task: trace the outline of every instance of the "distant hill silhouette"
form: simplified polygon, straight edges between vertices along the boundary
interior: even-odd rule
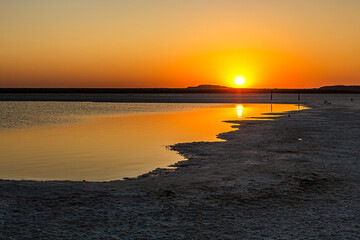
[[[218,85],[199,85],[194,87],[192,86],[186,88],[188,89],[232,89],[232,88],[224,86]]]
[[[350,86],[342,85],[335,85],[333,86],[324,86],[319,88],[320,90],[333,91],[352,92],[360,92],[360,85],[354,85]]]

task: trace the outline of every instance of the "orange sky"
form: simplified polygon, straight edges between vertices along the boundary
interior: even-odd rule
[[[202,84],[214,84],[234,86],[233,80],[238,74],[248,79],[244,87],[307,88],[338,84],[360,84],[360,1],[356,0],[273,0],[171,0],[125,0],[121,1],[109,0],[66,0],[58,1],[36,0],[3,0],[0,4],[0,87],[183,87]]]

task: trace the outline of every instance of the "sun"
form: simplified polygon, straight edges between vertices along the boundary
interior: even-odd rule
[[[235,84],[239,86],[244,85],[246,81],[246,79],[242,76],[236,76],[234,80]]]

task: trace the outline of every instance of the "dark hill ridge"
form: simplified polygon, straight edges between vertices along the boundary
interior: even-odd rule
[[[218,85],[200,85],[196,86],[195,87],[193,86],[187,87],[187,89],[234,89],[229,87]]]
[[[114,93],[145,94],[149,93],[153,94],[192,93],[271,93],[269,92],[278,93],[353,93],[357,94],[360,93],[360,85],[348,86],[343,85],[329,86],[324,86],[319,88],[305,89],[299,89],[257,88],[232,88],[223,86],[215,85],[200,85],[198,86],[193,86],[185,88],[0,88],[0,94],[3,93]]]
[[[355,91],[360,92],[360,85],[347,86],[343,85],[336,85],[332,86],[325,86],[318,88],[321,90],[326,90],[341,91],[345,91],[343,92],[350,91]]]

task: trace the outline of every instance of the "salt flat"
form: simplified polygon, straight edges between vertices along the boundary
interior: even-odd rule
[[[354,96],[354,101],[350,102],[348,96],[338,95],[334,97],[321,95],[303,100],[311,109],[288,113],[271,121],[248,121],[234,122],[234,131],[220,134],[220,138],[227,140],[222,142],[201,142],[177,144],[171,147],[186,157],[188,161],[177,163],[179,169],[171,172],[159,170],[137,180],[117,181],[102,183],[58,181],[41,182],[27,181],[0,181],[0,239],[30,239],[39,238],[62,239],[226,239],[360,239],[360,160],[360,103],[358,97]],[[324,99],[330,100],[332,104],[323,104]]]

